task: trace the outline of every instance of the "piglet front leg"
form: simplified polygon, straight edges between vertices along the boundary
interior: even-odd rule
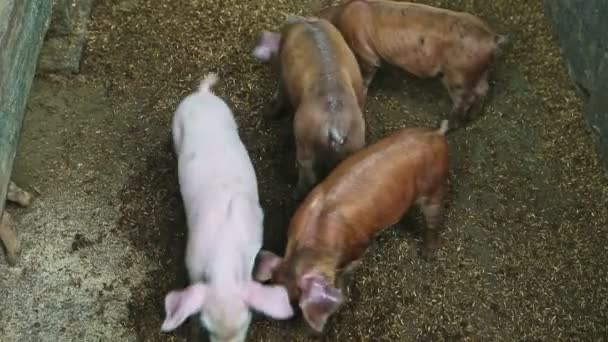
[[[298,181],[296,187],[292,193],[292,198],[295,200],[299,200],[303,198],[314,186],[317,182],[317,177],[314,168],[314,160],[311,156],[311,158],[302,159],[298,158],[297,162],[298,172]]]
[[[352,262],[347,266],[340,271],[339,275],[336,279],[337,288],[341,290],[345,295],[345,297],[351,297],[351,287],[355,274],[356,269],[358,269],[362,263],[363,259],[361,258]]]
[[[271,101],[269,107],[266,112],[266,116],[270,119],[278,119],[284,116],[288,110],[289,105],[284,86],[282,81],[279,81],[274,93],[273,93]]]
[[[367,94],[372,81],[377,71],[377,67],[368,67],[364,69],[362,69],[363,73],[363,84],[365,91],[366,95]]]
[[[379,59],[375,56],[367,56],[367,58],[360,56],[356,56],[357,61],[361,72],[363,84],[363,89],[365,90],[365,94],[367,94],[370,86],[377,72],[379,65]]]
[[[4,245],[6,249],[6,253],[7,263],[11,266],[16,265],[17,258],[20,252],[20,244],[17,238],[15,233],[12,228],[14,223],[9,213],[5,212],[0,213],[0,239]]]

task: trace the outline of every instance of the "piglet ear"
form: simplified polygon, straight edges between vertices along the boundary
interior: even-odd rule
[[[319,275],[308,275],[303,277],[300,282],[300,286],[302,293],[299,304],[305,319],[314,330],[321,333],[328,319],[339,307],[342,303],[344,299],[341,291],[327,284],[326,280]]]
[[[258,261],[255,274],[254,279],[261,282],[265,282],[271,279],[274,271],[282,262],[282,258],[273,253],[269,251],[264,250],[260,250],[258,254]]]
[[[165,298],[165,305],[166,317],[161,327],[161,331],[165,332],[172,331],[185,321],[190,316],[200,311],[203,307],[206,295],[206,287],[202,284],[194,284],[182,290],[174,291],[169,292]]]
[[[281,34],[274,32],[264,31],[261,35],[257,42],[252,54],[254,57],[263,61],[269,61],[274,54],[278,52],[281,38]]]
[[[275,319],[287,319],[292,317],[294,313],[290,303],[287,291],[283,286],[266,286],[254,281],[250,281],[246,286],[244,299],[247,304],[254,309],[267,315]]]

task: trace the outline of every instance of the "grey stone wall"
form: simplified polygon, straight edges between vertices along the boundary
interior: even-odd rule
[[[51,0],[0,0],[0,215],[4,209],[7,187],[10,179],[25,107],[29,96],[30,87],[34,77],[36,65],[43,40],[49,26],[51,14]]]
[[[90,16],[94,0],[53,0],[52,15],[52,19],[46,40],[43,46],[38,66],[38,71],[42,73],[52,72],[53,73],[78,73],[80,69],[80,63],[86,40],[87,26]]]
[[[86,30],[94,0],[0,0],[0,215],[4,209],[7,187],[10,180],[25,108],[27,102],[32,81],[36,72],[78,72],[85,41]]]
[[[77,5],[78,5],[76,0],[53,0],[51,24],[47,33],[50,36],[66,36],[72,33],[76,26],[77,17],[76,15]]]
[[[545,0],[544,3],[547,16],[552,23],[560,42],[562,54],[571,77],[586,102],[586,118],[604,164],[608,169],[608,10],[608,0]]]

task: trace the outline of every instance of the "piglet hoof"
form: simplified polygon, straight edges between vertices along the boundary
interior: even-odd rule
[[[453,111],[449,116],[450,122],[450,131],[463,128],[465,127],[472,122],[471,116],[466,112],[465,113],[462,109],[457,111]]]
[[[468,125],[473,122],[473,118],[470,112],[466,112],[468,113],[464,113],[459,116],[458,120],[461,127]]]
[[[449,127],[448,132],[452,132],[460,129],[464,127],[465,126],[464,122],[459,119],[458,117],[454,116],[450,116],[449,121]]]
[[[437,252],[438,248],[439,250],[440,240],[436,238],[429,241],[425,241],[420,251],[420,255],[423,260],[427,261],[431,261],[435,260]]]
[[[324,335],[323,332],[319,332],[312,328],[306,321],[303,317],[299,321],[299,329],[303,334],[303,335],[309,339],[315,340],[319,341],[322,340]]]
[[[436,249],[433,248],[428,246],[423,246],[421,249],[420,254],[421,258],[426,261],[432,261],[435,259],[436,253]]]

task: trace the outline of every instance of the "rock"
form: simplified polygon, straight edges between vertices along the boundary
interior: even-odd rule
[[[78,73],[80,70],[80,64],[86,40],[83,34],[73,34],[68,36],[48,37],[43,46],[38,64],[38,73]]]
[[[34,76],[37,61],[44,37],[48,29],[51,15],[51,0],[0,0],[0,200],[0,214],[4,208],[7,189],[11,174],[25,108]]]
[[[608,99],[606,95],[608,75],[608,40],[606,36],[608,29],[608,1],[602,0],[544,0],[546,15],[550,19],[557,34],[561,48],[562,55],[567,65],[570,76],[576,85],[579,92],[586,102],[586,118],[604,165],[608,168]]]
[[[76,11],[75,10],[77,5],[76,0],[53,0],[52,15],[50,26],[47,34],[50,36],[60,36],[68,35],[73,32]]]
[[[43,73],[78,73],[80,69],[80,63],[86,40],[87,27],[94,1],[95,0],[54,0],[52,19],[47,38],[43,46],[38,67],[38,72]]]

